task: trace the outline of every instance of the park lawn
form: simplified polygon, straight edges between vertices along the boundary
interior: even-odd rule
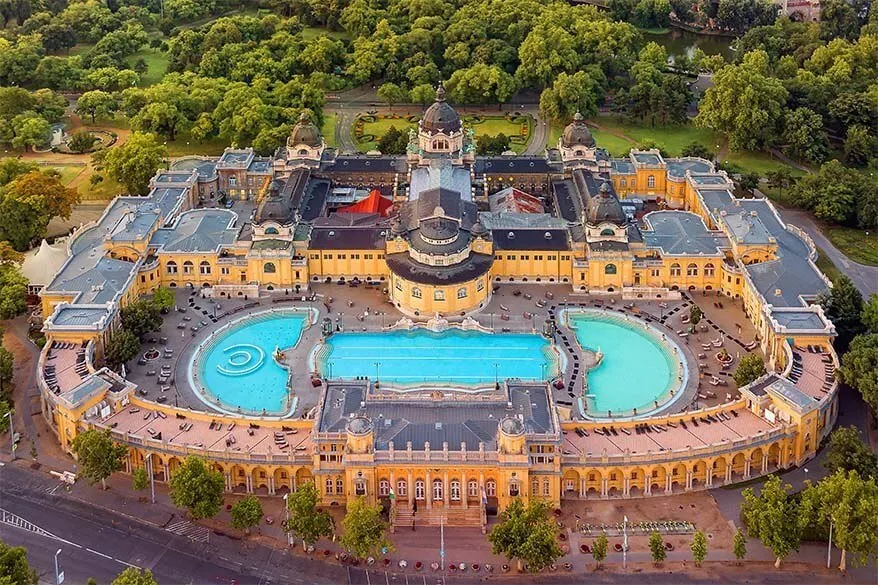
[[[559,140],[563,132],[565,126],[558,121],[552,120],[549,125],[547,148],[556,148]]]
[[[67,186],[82,173],[88,170],[86,166],[82,165],[52,165],[41,168],[46,169],[50,169],[58,171],[60,175],[59,179],[63,185]]]
[[[222,154],[225,148],[229,146],[228,141],[218,138],[212,138],[202,141],[193,140],[187,132],[178,133],[173,142],[167,141],[168,156],[172,158],[184,156],[200,155],[209,156],[217,156]]]
[[[612,156],[621,157],[627,157],[631,148],[635,148],[636,144],[628,139],[611,134],[605,131],[599,130],[591,127],[590,129],[598,147],[606,149]]]
[[[331,31],[324,27],[314,27],[310,26],[308,27],[304,27],[301,33],[303,40],[310,40],[320,36],[327,36],[333,39],[350,40],[350,35],[343,31]]]
[[[591,121],[610,133],[622,134],[636,144],[648,140],[652,140],[661,145],[670,156],[680,156],[684,148],[693,142],[698,142],[712,150],[716,150],[717,138],[714,132],[709,129],[699,128],[692,125],[648,126],[627,123],[617,117],[611,116],[600,116]],[[603,146],[598,140],[598,146]]]
[[[366,152],[376,149],[377,141],[392,127],[404,132],[408,132],[409,128],[417,130],[417,123],[410,122],[405,118],[390,119],[386,118],[379,118],[374,122],[366,122],[363,126],[363,135],[374,135],[375,141],[361,141],[357,139],[355,133],[356,119],[351,128],[351,134],[361,152]]]
[[[321,132],[327,147],[336,147],[335,137],[337,122],[337,114],[324,114],[324,119],[321,128]]]
[[[788,169],[794,177],[804,176],[804,172],[797,168],[793,167],[782,161],[773,158],[771,154],[766,152],[734,151],[729,151],[722,162],[727,163],[739,168],[742,172],[755,173],[763,177],[769,171],[778,170],[784,168]]]
[[[508,136],[520,136],[522,123],[512,121],[507,118],[500,116],[489,116],[487,117],[482,117],[482,122],[474,124],[469,122],[469,126],[473,129],[475,138],[482,136],[495,136],[502,133]],[[510,142],[510,148],[513,152],[522,153],[527,147],[527,143],[533,133],[533,119],[529,116],[525,116],[528,130],[527,139],[522,143]]]
[[[838,279],[842,276],[842,273],[828,257],[822,249],[817,248],[818,256],[816,263],[817,267],[827,276],[831,282],[836,283]]]
[[[129,65],[133,67],[133,65],[139,58],[143,58],[147,64],[147,72],[141,77],[139,86],[146,87],[159,83],[166,73],[168,68],[169,60],[168,53],[145,46],[140,51],[136,53],[128,59]]]
[[[874,231],[868,231],[852,228],[823,225],[821,230],[831,242],[851,260],[858,263],[871,266],[878,266],[878,234]]]
[[[103,173],[105,179],[92,188],[89,180],[94,171],[89,167],[83,174],[76,190],[81,194],[83,201],[106,201],[110,200],[124,192],[124,188],[116,181],[112,178]]]

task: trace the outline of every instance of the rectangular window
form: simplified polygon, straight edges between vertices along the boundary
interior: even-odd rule
[[[346,254],[338,254],[338,259],[341,260],[346,260]]]
[[[558,258],[554,255],[551,255],[547,257],[547,260],[552,261],[554,261]]]
[[[481,291],[484,290],[484,282],[482,281],[478,281],[477,284],[477,291]]]
[[[649,175],[648,178],[648,188],[654,188],[655,186],[655,176],[653,175]]]
[[[374,255],[372,254],[365,254],[364,257],[364,259],[368,260],[372,260],[374,257]]]
[[[536,255],[534,258],[535,261],[541,261],[543,260],[543,256],[541,255]]]
[[[659,277],[660,275],[660,269],[652,269],[651,271],[651,275],[654,277]]]
[[[522,255],[521,258],[522,260],[526,260],[525,261],[530,259],[529,255]]]
[[[508,259],[513,261],[516,260],[516,255],[510,255],[509,254]]]
[[[627,182],[628,181],[624,178],[622,178],[621,181],[621,186],[624,187],[626,186]]]
[[[325,254],[324,257],[324,259],[331,260],[333,259],[333,255],[331,254]]]
[[[230,273],[230,269],[227,267],[222,267],[221,270],[221,274],[225,275],[229,275]]]
[[[397,280],[395,283],[395,289],[402,292],[403,288],[401,281]]]
[[[247,178],[248,185],[253,185],[253,177],[251,176]]]
[[[228,181],[229,186],[232,187],[236,187],[237,185],[237,178],[235,177],[230,177]]]
[[[319,254],[310,254],[310,259],[316,260],[319,259]]]

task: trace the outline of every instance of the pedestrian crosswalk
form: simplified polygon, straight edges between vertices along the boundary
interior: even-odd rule
[[[58,540],[61,540],[54,535],[25,519],[4,509],[0,508],[0,523],[2,523],[17,527],[42,536]]]
[[[197,542],[207,543],[209,539],[210,530],[192,523],[184,519],[172,520],[165,528],[169,532],[183,536]]]

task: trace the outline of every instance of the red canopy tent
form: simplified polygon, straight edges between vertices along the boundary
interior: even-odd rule
[[[378,213],[382,216],[386,216],[393,204],[390,200],[382,196],[379,190],[375,189],[370,192],[369,196],[353,204],[338,209],[337,213]]]

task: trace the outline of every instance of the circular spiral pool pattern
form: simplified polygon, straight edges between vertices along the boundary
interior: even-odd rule
[[[243,376],[251,373],[259,369],[265,361],[265,353],[260,347],[250,344],[234,344],[223,349],[222,352],[228,354],[227,359],[228,368],[223,364],[217,364],[216,369],[221,373],[228,376]]]

